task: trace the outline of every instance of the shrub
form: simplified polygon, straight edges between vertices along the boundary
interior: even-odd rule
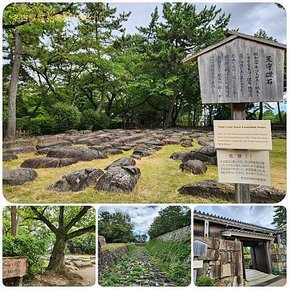
[[[214,282],[215,283],[213,279],[212,279],[208,276],[201,276],[197,278],[196,282],[196,286],[214,286]]]
[[[54,133],[55,129],[55,120],[51,117],[47,115],[40,115],[35,118],[31,119],[29,125],[28,123],[27,129],[32,132],[33,135],[39,135],[50,134]]]
[[[61,103],[58,103],[54,105],[54,109],[52,115],[51,113],[51,117],[54,119],[55,125],[55,132],[63,132],[67,130],[73,129],[77,129],[79,128],[80,120],[80,113],[77,107],[70,105],[65,105]]]
[[[88,110],[83,111],[81,117],[81,128],[84,129],[99,130],[104,129],[109,127],[110,123],[110,118],[104,113],[97,113],[93,110],[92,109],[88,109]]]
[[[7,257],[26,256],[28,260],[28,272],[32,275],[43,271],[44,267],[44,260],[42,257],[46,252],[46,240],[38,238],[30,234],[20,234],[16,237],[8,234],[3,237],[3,257]]]

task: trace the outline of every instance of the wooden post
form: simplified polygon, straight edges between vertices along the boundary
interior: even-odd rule
[[[251,202],[250,197],[250,193],[249,184],[235,184],[235,201],[238,203],[249,203]],[[232,119],[235,120],[246,120],[245,105],[245,103],[232,103],[231,109],[232,113]]]

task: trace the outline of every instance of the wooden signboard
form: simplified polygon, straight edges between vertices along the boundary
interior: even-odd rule
[[[26,275],[27,275],[28,271],[27,270],[27,258],[25,257],[6,257],[4,258],[3,259],[3,279],[17,277],[22,277]]]
[[[217,150],[218,174],[220,183],[247,184],[251,184],[271,186],[270,170],[269,153],[268,151],[261,151],[239,150]]]
[[[284,62],[284,50],[282,49],[240,38],[237,38],[198,57],[198,61],[200,82],[202,103],[239,103],[262,102],[274,102],[283,100]]]
[[[247,120],[214,120],[214,144],[216,149],[229,149],[268,150],[272,150],[271,126],[271,122],[268,120],[255,120],[251,121]]]

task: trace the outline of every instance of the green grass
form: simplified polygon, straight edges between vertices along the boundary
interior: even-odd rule
[[[126,152],[120,155],[111,156],[107,159],[90,161],[91,162],[80,162],[67,167],[55,168],[36,169],[39,177],[32,182],[28,182],[20,186],[4,186],[4,195],[8,201],[16,203],[212,203],[224,202],[223,200],[214,198],[206,199],[185,195],[180,195],[177,190],[183,185],[206,179],[217,179],[217,166],[209,166],[206,174],[202,175],[194,175],[188,172],[182,172],[179,168],[180,161],[175,161],[169,158],[172,153],[179,151],[190,150],[193,148],[184,148],[179,145],[169,145],[163,147],[161,150],[148,157],[137,160],[137,165],[141,171],[141,177],[133,193],[118,193],[102,192],[96,191],[94,187],[90,187],[80,192],[71,192],[59,193],[46,189],[52,184],[58,180],[64,175],[75,169],[86,168],[99,168],[103,169],[110,163],[119,158],[131,155],[132,151]],[[286,140],[273,140],[273,150],[271,153],[271,164],[272,186],[279,189],[286,190]],[[24,155],[19,155],[19,159],[6,162],[4,162],[3,169],[19,168],[21,163],[26,159],[30,157],[35,157],[33,153]],[[199,147],[198,143],[194,142],[194,149]]]
[[[116,250],[116,249],[129,246],[131,244],[125,243],[108,243],[110,244],[105,244],[101,246],[101,249],[104,250]]]
[[[181,241],[177,241],[173,240],[168,241],[152,240],[147,243],[145,247],[146,249],[152,257],[154,262],[162,271],[166,272],[169,277],[175,282],[179,285],[190,285],[191,268],[190,270],[191,243],[191,239],[189,235],[188,237]]]

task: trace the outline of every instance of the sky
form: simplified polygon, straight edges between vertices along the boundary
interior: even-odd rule
[[[195,210],[203,212],[217,215],[223,217],[231,218],[232,219],[249,223],[269,228],[275,228],[275,225],[270,225],[273,220],[274,212],[274,206],[259,206],[253,205],[255,206],[197,206]]]
[[[220,7],[225,14],[231,14],[231,19],[229,25],[229,29],[239,29],[240,32],[252,35],[260,29],[265,30],[269,36],[273,36],[277,41],[286,44],[286,14],[285,10],[279,8],[273,3],[229,3],[231,2],[223,3],[216,3],[212,2],[210,3],[196,3],[197,11],[201,11],[205,6],[216,5],[218,9]],[[116,7],[118,12],[125,11],[130,11],[132,12],[127,23],[124,24],[128,33],[136,33],[137,31],[135,27],[144,26],[150,23],[150,16],[156,6],[157,6],[160,13],[162,5],[159,1],[154,3],[111,3],[111,7]]]
[[[156,216],[158,216],[158,212],[166,207],[168,207],[164,205],[159,205],[161,206],[103,206],[99,208],[99,213],[105,211],[112,213],[120,212],[120,213],[129,215],[134,226],[134,233],[137,234],[146,234],[151,224]]]

